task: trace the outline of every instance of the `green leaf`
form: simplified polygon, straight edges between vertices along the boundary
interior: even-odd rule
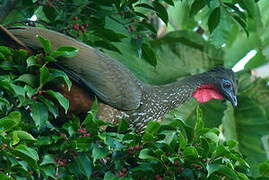
[[[90,159],[89,158],[86,153],[81,153],[83,154],[79,154],[76,158],[75,162],[79,170],[82,174],[88,178],[90,178],[90,177],[92,173],[92,163]]]
[[[225,176],[234,180],[238,180],[239,179],[236,173],[235,172],[235,171],[228,167],[224,165],[218,164],[207,164],[207,167],[206,168],[208,172],[207,177],[208,177],[215,173],[221,174]]]
[[[40,162],[40,166],[41,166],[50,165],[48,164],[56,165],[55,159],[54,155],[48,154],[46,154],[43,159],[41,163]]]
[[[68,99],[65,98],[61,93],[50,90],[48,90],[44,92],[48,94],[57,100],[60,105],[64,108],[66,114],[67,112],[69,107],[69,103]]]
[[[257,7],[255,6],[257,6],[254,0],[247,0],[243,1],[238,1],[239,4],[241,8],[245,9],[246,11],[247,9],[248,15],[252,18],[257,17],[258,13],[257,11]]]
[[[9,48],[5,46],[0,46],[0,52],[5,55],[12,55],[12,50]]]
[[[229,149],[231,149],[235,148],[238,144],[238,142],[234,140],[228,140],[224,142],[225,145],[229,147]]]
[[[44,66],[43,65],[40,69],[40,87],[43,87],[50,79],[50,73],[48,68]]]
[[[185,148],[187,144],[187,139],[183,134],[182,132],[179,132],[178,139],[179,137],[179,147],[181,150],[185,149]]]
[[[44,104],[45,104],[48,110],[54,117],[55,118],[57,118],[59,114],[58,109],[55,104],[51,101],[42,96],[38,96],[38,100],[39,100]]]
[[[188,159],[197,159],[198,157],[198,153],[195,147],[190,146],[186,148],[183,152],[185,158]]]
[[[43,6],[43,11],[46,17],[47,18],[51,21],[55,21],[55,17],[56,18],[58,14],[56,10],[53,6],[49,6],[47,5],[48,6]]]
[[[49,179],[54,178],[52,179],[57,179],[56,175],[55,177],[56,173],[56,168],[54,166],[50,165],[42,167],[42,171],[44,172],[45,176],[50,177],[52,177],[47,179]],[[66,175],[65,178],[62,179],[66,180]],[[71,180],[73,180],[72,178]]]
[[[27,66],[28,68],[34,66],[40,66],[40,65],[37,60],[38,56],[31,56],[26,59]]]
[[[249,31],[247,27],[247,24],[244,19],[240,18],[237,14],[233,14],[232,16],[235,21],[240,25],[245,32],[248,37],[249,35]]]
[[[18,125],[21,120],[21,114],[22,113],[16,111],[12,112],[7,116],[0,119],[0,132],[3,131],[8,131],[12,129]]]
[[[65,46],[63,47],[61,47],[57,49],[58,50],[52,52],[51,55],[53,57],[72,57],[76,56],[79,50],[77,48]]]
[[[218,7],[214,9],[211,13],[208,20],[208,26],[210,33],[212,33],[218,25],[220,21],[221,14],[221,10],[220,7]]]
[[[155,157],[153,153],[150,149],[144,149],[140,151],[139,156],[140,159],[149,160],[157,160],[159,159]]]
[[[36,88],[32,88],[31,86],[27,85],[26,86],[25,84],[24,89],[26,93],[27,97],[31,98],[32,97],[36,94],[38,93],[38,89]]]
[[[36,127],[40,128],[39,129],[44,127],[46,123],[48,120],[48,111],[45,105],[42,103],[34,101],[32,105],[31,106],[31,114],[30,114],[35,123]]]
[[[220,156],[225,156],[229,155],[229,152],[223,145],[219,144],[221,145],[217,146],[217,148],[216,148],[214,153],[212,154],[212,158],[216,158]]]
[[[38,79],[36,75],[30,74],[22,74],[22,75],[18,77],[15,81],[16,82],[22,82],[26,84],[27,84],[32,87],[36,87],[38,84]]]
[[[199,133],[199,131],[200,131],[204,128],[203,113],[201,109],[200,110],[199,106],[197,106],[196,111],[196,122],[195,127],[194,129],[195,133]]]
[[[54,57],[50,56],[47,56],[43,57],[43,59],[44,61],[49,63],[50,62],[56,62],[57,61]]]
[[[269,160],[267,160],[259,164],[259,171],[262,176],[269,176]]]
[[[25,131],[19,130],[15,131],[14,131],[11,133],[15,136],[16,136],[21,140],[36,141],[36,140],[32,135]]]
[[[59,78],[63,79],[67,86],[68,86],[68,90],[70,90],[72,85],[72,82],[66,74],[66,73],[60,70],[56,69],[50,69],[51,79]]]
[[[135,7],[141,7],[152,10],[155,10],[154,7],[153,7],[148,4],[144,3],[140,3],[140,4],[135,5]]]
[[[219,141],[219,138],[217,134],[213,132],[208,132],[204,134],[205,137],[216,143],[220,142]]]
[[[169,132],[164,132],[160,133],[165,135],[165,138],[163,140],[159,141],[160,143],[164,143],[170,146],[173,141],[175,140],[176,136],[176,132],[172,131],[167,131]]]
[[[23,87],[13,84],[10,84],[10,86],[14,92],[16,96],[20,96],[25,97],[25,91]]]
[[[208,0],[196,0],[192,3],[190,13],[190,16],[192,16],[196,15],[199,11],[200,10],[208,3]]]
[[[154,10],[157,12],[158,18],[159,16],[166,25],[168,22],[168,14],[165,7],[160,3],[157,1],[153,1]]]
[[[3,173],[0,173],[0,179],[3,180],[14,180],[14,178],[8,176]]]
[[[154,121],[150,121],[147,125],[146,129],[145,130],[145,135],[146,133],[151,134],[156,134],[158,131],[160,127],[160,123]]]
[[[95,164],[96,160],[106,157],[108,154],[109,153],[102,148],[97,146],[98,145],[93,145],[92,155],[93,161]]]
[[[51,42],[45,38],[43,38],[43,37],[38,35],[37,38],[40,42],[41,43],[43,48],[45,52],[45,53],[49,54],[52,50]]]
[[[164,0],[166,3],[172,6],[174,6],[174,4],[173,0]]]
[[[144,43],[143,44],[141,48],[142,48],[142,54],[146,61],[153,66],[156,66],[157,64],[157,60],[154,52],[149,45],[148,45]]]
[[[26,146],[26,145],[21,144],[17,146],[16,147],[14,150],[17,155],[18,156],[22,159],[29,163],[32,167],[36,168],[37,164],[37,162],[39,159],[39,157],[36,151],[32,148]]]
[[[112,172],[108,171],[109,172],[106,172],[104,176],[104,180],[117,180],[118,179]]]
[[[5,55],[4,54],[0,52],[0,59],[3,60],[5,59]]]
[[[15,148],[15,151],[21,152],[22,153],[28,157],[35,161],[38,161],[39,159],[39,157],[37,153],[34,149],[31,148],[26,146],[26,145],[21,144],[19,145]]]
[[[129,126],[129,124],[127,120],[123,119],[121,121],[120,119],[119,125],[117,131],[120,132],[124,132],[128,130]]]

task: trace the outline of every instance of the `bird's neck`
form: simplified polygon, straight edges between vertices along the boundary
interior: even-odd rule
[[[162,106],[169,111],[175,108],[186,101],[193,97],[199,102],[203,103],[208,101],[211,99],[221,99],[222,97],[216,88],[212,83],[212,79],[208,73],[201,73],[203,74],[199,74],[191,76],[178,80],[175,82],[164,85],[159,86],[155,86],[152,90],[152,93],[155,94],[155,97],[158,97],[160,106]]]
[[[202,100],[207,99],[203,102],[209,101],[208,100],[212,99],[212,94],[216,97],[220,97],[221,95],[213,89],[203,86],[211,86],[213,81],[214,81],[210,75],[211,74],[203,73],[194,76],[190,76],[186,78],[178,80],[175,82],[164,85],[155,86],[149,85],[145,85],[145,90],[141,105],[138,109],[134,111],[128,112],[128,114],[131,120],[131,124],[137,129],[143,129],[147,122],[151,120],[157,120],[161,118],[166,113],[179,106],[192,97],[194,97],[199,101],[200,96]],[[219,94],[215,96],[214,94]]]

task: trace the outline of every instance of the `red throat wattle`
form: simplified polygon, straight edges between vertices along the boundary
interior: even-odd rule
[[[225,98],[223,96],[215,86],[211,84],[204,84],[200,86],[193,92],[192,97],[194,97],[199,103],[203,103],[207,102],[212,99],[221,99]]]

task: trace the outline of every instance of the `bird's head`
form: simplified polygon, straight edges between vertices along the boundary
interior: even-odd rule
[[[211,99],[226,99],[231,102],[234,107],[237,106],[237,100],[236,96],[237,90],[237,85],[238,83],[234,72],[230,69],[229,69],[222,67],[216,67],[203,74],[203,77],[207,78],[206,83],[201,85],[194,91],[193,96],[197,101],[202,103],[205,102],[209,101]]]

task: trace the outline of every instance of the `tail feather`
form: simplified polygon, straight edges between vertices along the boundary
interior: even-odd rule
[[[55,64],[65,71],[69,75],[71,79],[84,86],[90,91],[94,92],[102,101],[116,108],[124,110],[132,110],[139,107],[142,95],[142,89],[141,82],[135,78],[129,70],[117,61],[105,55],[96,49],[65,35],[57,32],[45,29],[33,27],[15,27],[8,30],[19,40],[32,49],[38,49],[42,47],[41,44],[36,37],[38,35],[50,40],[52,44],[52,49],[55,50],[61,46],[71,46],[77,48],[79,51],[77,56],[72,58],[62,58]]]

